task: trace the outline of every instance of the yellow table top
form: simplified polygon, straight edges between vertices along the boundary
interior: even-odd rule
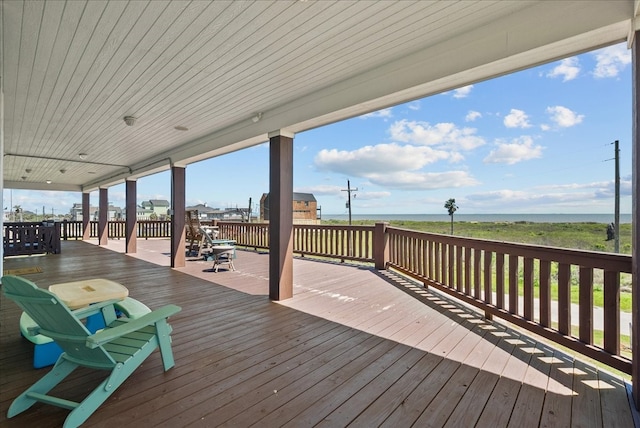
[[[110,280],[99,278],[95,278],[85,280],[49,285],[49,291],[55,294],[71,309],[78,309],[89,305],[90,304],[115,299],[125,299],[128,295],[128,289],[119,283]]]

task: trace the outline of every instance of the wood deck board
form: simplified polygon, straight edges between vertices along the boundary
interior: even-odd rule
[[[235,271],[210,272],[211,262],[190,260],[185,268],[169,269],[168,241],[139,239],[136,257],[116,253],[124,250],[124,242],[109,242],[109,249],[82,242],[64,242],[61,255],[5,259],[5,268],[42,267],[42,273],[24,275],[44,288],[54,283],[93,277],[105,277],[124,284],[133,296],[153,309],[172,302],[184,308],[171,319],[176,367],[165,373],[156,351],[83,426],[128,426],[143,423],[158,426],[295,426],[319,424],[329,426],[496,426],[632,426],[624,381],[573,359],[500,324],[485,320],[481,315],[390,271],[377,272],[362,266],[294,259],[294,299],[276,303],[268,300],[268,255],[239,250]],[[0,298],[0,425],[10,427],[60,427],[68,411],[38,404],[17,417],[6,419],[6,411],[13,398],[49,369],[34,370],[31,365],[33,346],[18,335],[19,308],[5,298]],[[67,396],[79,398],[101,380],[101,375],[87,371],[72,374],[57,390]]]

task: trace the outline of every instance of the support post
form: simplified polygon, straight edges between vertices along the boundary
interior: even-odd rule
[[[640,409],[640,272],[638,260],[640,256],[640,230],[637,226],[640,221],[640,211],[638,205],[640,190],[640,146],[640,110],[639,106],[640,100],[640,55],[638,43],[640,36],[640,31],[636,31],[632,48],[632,170],[632,218],[633,230],[631,248],[632,246],[632,329],[631,333],[632,351],[632,385],[633,399],[636,409]]]
[[[184,167],[172,166],[171,191],[171,268],[185,267],[186,255],[185,247],[186,243],[185,226],[185,210],[186,200],[185,191],[186,179],[185,181],[186,172]]]
[[[91,236],[91,227],[90,219],[91,221],[90,204],[90,193],[82,192],[82,229],[83,233],[82,240],[89,240]]]
[[[99,188],[99,208],[98,229],[98,233],[99,245],[107,245],[108,241],[108,188]]]
[[[377,270],[385,270],[389,261],[389,254],[388,237],[386,233],[386,229],[390,223],[380,222],[375,224],[373,242],[374,263]]]
[[[126,180],[125,184],[126,198],[126,228],[125,232],[126,246],[125,253],[137,253],[137,206],[136,202],[137,190],[137,182],[134,180]]]
[[[269,296],[271,300],[284,300],[293,297],[293,133],[289,133],[279,130],[269,134],[270,146],[269,221]]]

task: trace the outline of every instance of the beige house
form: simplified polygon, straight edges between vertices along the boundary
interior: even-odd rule
[[[317,201],[313,194],[294,192],[293,195],[293,202],[292,206],[293,212],[293,222],[296,224],[320,224],[320,219],[318,215],[318,208]],[[263,193],[260,202],[260,220],[263,221],[268,222],[270,217],[269,202],[269,193]]]

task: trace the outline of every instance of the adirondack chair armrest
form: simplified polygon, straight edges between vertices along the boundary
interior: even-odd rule
[[[100,313],[103,308],[114,304],[120,301],[119,299],[114,299],[106,301],[92,304],[86,307],[74,310],[72,312],[77,318],[82,319],[86,318],[93,315]]]
[[[159,321],[164,320],[173,315],[181,311],[180,307],[176,305],[166,305],[139,318],[131,320],[126,323],[113,328],[107,328],[86,338],[86,346],[92,349],[100,346],[124,335],[138,330],[149,325],[154,324]]]

